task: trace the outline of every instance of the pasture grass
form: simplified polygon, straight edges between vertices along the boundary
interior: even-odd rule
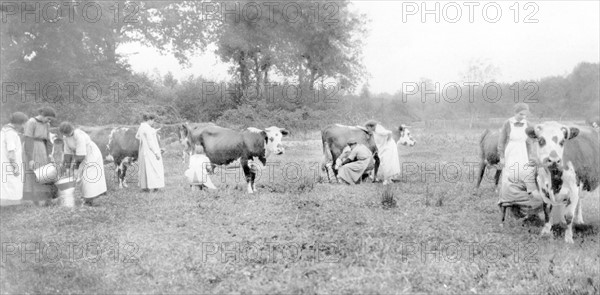
[[[503,228],[499,226],[500,216],[490,170],[478,194],[473,194],[474,178],[465,162],[477,163],[479,130],[415,130],[416,147],[399,147],[403,174],[399,181],[386,187],[379,183],[366,183],[356,186],[324,183],[318,172],[318,164],[323,156],[319,137],[301,141],[286,141],[286,154],[271,159],[257,183],[257,193],[248,195],[242,174],[231,172],[211,176],[219,191],[190,191],[182,174],[187,167],[174,153],[165,159],[166,188],[156,193],[144,193],[139,190],[134,170],[130,171],[129,188],[117,189],[112,166],[106,166],[109,177],[109,194],[96,201],[94,206],[77,208],[18,206],[1,208],[0,240],[2,247],[0,277],[2,293],[78,294],[83,293],[221,293],[247,294],[378,293],[458,293],[521,294],[528,293],[561,294],[572,292],[598,294],[600,287],[600,261],[598,231],[600,224],[598,192],[584,199],[584,225],[574,228],[574,245],[564,243],[564,225],[555,225],[552,237],[540,237],[542,222],[536,219],[520,220],[510,217]]]

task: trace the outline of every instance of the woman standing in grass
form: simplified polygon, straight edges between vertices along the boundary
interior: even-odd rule
[[[164,168],[157,136],[157,130],[151,127],[155,123],[156,116],[151,114],[144,114],[139,128],[136,137],[140,142],[138,161],[139,165],[139,185],[142,190],[147,191],[153,188],[153,191],[157,191],[165,186],[164,175]]]
[[[25,164],[24,185],[24,191],[23,200],[32,201],[37,205],[44,205],[48,204],[52,197],[52,192],[53,184],[43,184],[38,182],[34,173],[35,169],[54,161],[52,158],[52,144],[49,131],[50,125],[49,123],[57,117],[54,109],[50,107],[44,107],[38,110],[38,115],[28,120],[25,125],[24,130],[24,155],[23,160]]]
[[[102,154],[97,146],[91,139],[89,135],[80,129],[75,129],[71,123],[67,122],[62,122],[59,127],[59,132],[63,135],[64,141],[64,153],[63,166],[70,172],[69,175],[74,175],[78,182],[81,182],[82,195],[85,205],[91,206],[94,199],[102,195],[107,191],[107,187],[104,170],[104,166]]]
[[[19,112],[11,113],[9,124],[3,126],[0,132],[0,157],[2,165],[1,175],[2,179],[0,183],[0,206],[16,205],[20,204],[23,197],[23,182],[21,177],[22,173],[22,146],[19,134],[23,128],[28,119],[26,114]]]
[[[527,141],[528,137],[525,131],[528,126],[526,118],[528,114],[530,114],[528,105],[524,103],[519,103],[514,106],[514,111],[515,115],[507,120],[502,127],[498,144],[498,151],[500,158],[499,166],[503,168],[502,172],[500,193],[498,205],[502,207],[518,206],[521,210],[522,214],[527,214],[527,209],[533,209],[542,203],[538,200],[532,197],[531,192],[535,191],[536,187],[532,173],[534,168],[532,163],[530,163],[528,154]]]

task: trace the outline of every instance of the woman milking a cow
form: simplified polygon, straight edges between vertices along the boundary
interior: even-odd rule
[[[524,103],[519,103],[514,106],[514,116],[505,121],[501,129],[498,145],[498,151],[500,159],[499,165],[502,169],[501,184],[498,205],[502,208],[511,208],[514,215],[518,217],[523,217],[534,214],[542,208],[542,199],[538,195],[534,174],[535,162],[529,160],[529,151],[528,136],[525,131],[529,124],[526,118],[530,113],[528,105]]]

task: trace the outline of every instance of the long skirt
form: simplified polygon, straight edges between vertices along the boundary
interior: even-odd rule
[[[368,168],[373,166],[372,158],[366,158],[368,159],[352,162],[342,166],[338,171],[338,178],[349,184],[356,184],[360,183],[363,175],[368,169]]]
[[[28,159],[26,155],[23,156],[25,169],[24,170],[24,174],[23,201],[45,202],[50,200],[56,196],[57,191],[55,187],[52,183],[48,184],[43,184],[38,182],[34,173],[34,170],[49,163],[46,147],[43,141],[35,140],[33,146],[32,159]],[[34,160],[34,169],[29,169],[29,161]]]
[[[163,159],[157,160],[155,156],[149,152],[146,152],[140,149],[138,162],[139,164],[139,181],[138,181],[140,188],[145,189],[152,189],[161,188],[165,187],[164,172]]]
[[[81,163],[80,168],[82,175],[82,182],[81,186],[82,192],[82,197],[85,199],[93,199],[101,195],[107,191],[107,187],[104,169],[103,158],[99,149],[95,143],[90,142],[87,147],[87,152],[85,160]]]

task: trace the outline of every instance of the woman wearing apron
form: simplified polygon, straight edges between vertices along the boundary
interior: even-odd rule
[[[24,130],[23,157],[23,161],[25,165],[23,201],[32,201],[37,205],[44,205],[49,204],[53,194],[53,184],[46,184],[38,183],[35,175],[34,170],[47,164],[53,161],[51,154],[52,152],[52,144],[50,140],[49,127],[49,123],[56,118],[56,114],[53,108],[49,107],[44,107],[38,110],[38,116],[29,119],[25,125]]]
[[[59,131],[64,136],[64,167],[71,172],[69,175],[74,175],[78,183],[81,182],[82,196],[84,200],[84,204],[91,206],[94,199],[102,195],[107,191],[107,187],[104,170],[103,157],[98,147],[91,139],[87,133],[79,129],[75,129],[71,123],[67,122],[60,123]],[[77,172],[73,173],[74,169]]]
[[[23,197],[23,186],[22,175],[23,171],[22,158],[22,146],[19,134],[23,128],[28,119],[26,114],[18,112],[11,114],[9,124],[3,126],[0,132],[0,157],[2,165],[0,188],[0,206],[19,205]]]
[[[515,115],[506,121],[501,130],[498,145],[498,151],[500,158],[499,164],[502,169],[501,184],[498,205],[501,207],[514,207],[519,208],[521,217],[533,213],[541,204],[539,200],[530,194],[536,190],[534,174],[534,168],[530,163],[528,153],[527,143],[528,137],[525,130],[528,126],[526,118],[528,114],[530,114],[528,105],[524,103],[519,103],[514,106]]]

